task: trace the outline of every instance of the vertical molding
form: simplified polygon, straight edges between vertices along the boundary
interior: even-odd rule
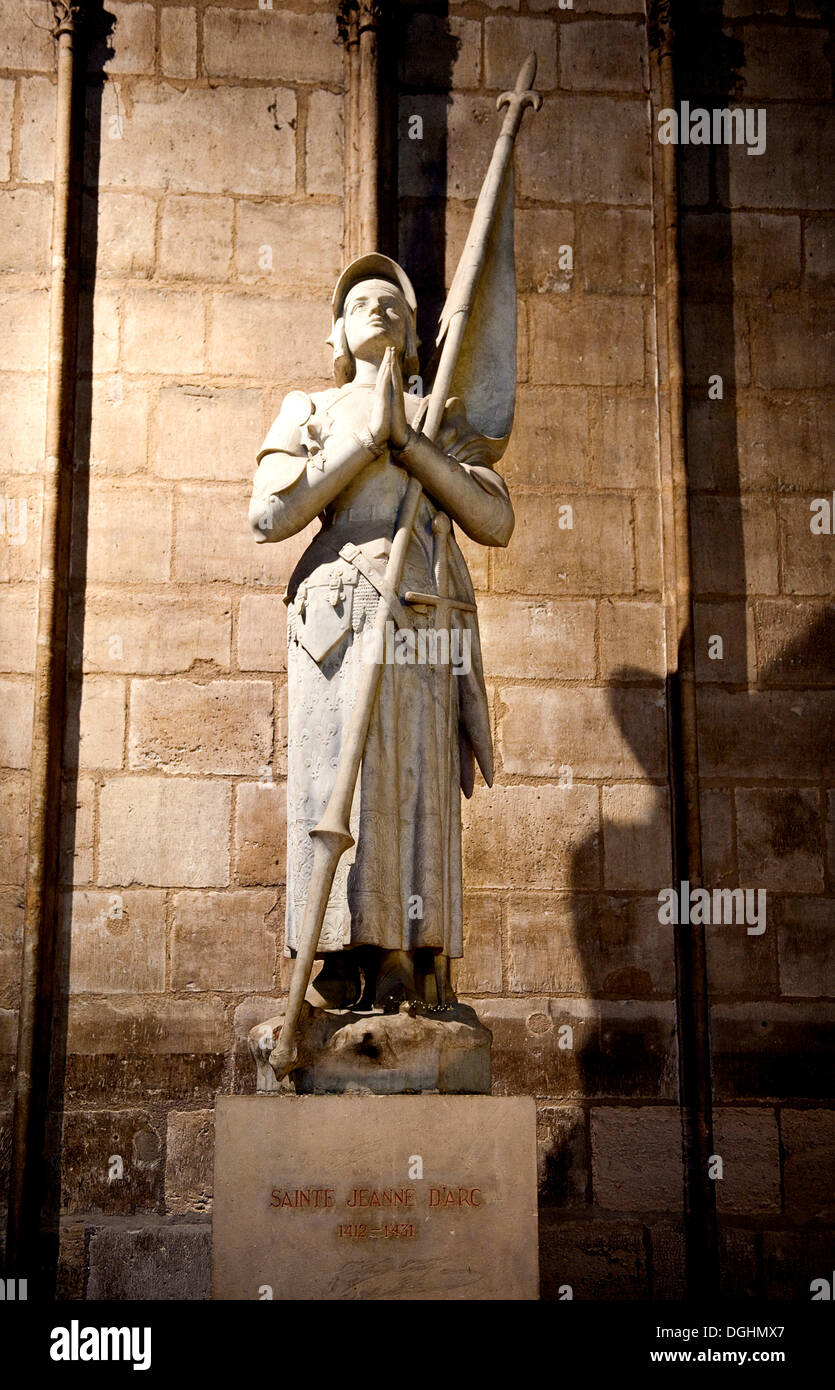
[[[357,105],[358,131],[358,199],[357,214],[358,254],[380,250],[380,42],[381,6],[378,0],[359,0],[358,30],[359,50]]]
[[[359,52],[358,13],[355,0],[342,0],[337,17],[339,33],[346,52],[347,88],[345,100],[344,145],[344,257],[348,263],[359,255],[358,201],[359,159],[358,147]]]
[[[345,253],[347,261],[372,250],[396,254],[396,142],[391,131],[396,121],[394,84],[390,77],[394,59],[384,4],[379,0],[341,0],[338,15],[338,30],[346,49],[347,79],[344,200],[345,204]]]
[[[670,782],[672,863],[675,887],[685,878],[694,886],[702,886],[702,869],[689,494],[685,407],[680,249],[680,206],[677,145],[662,145],[655,136],[657,111],[675,106],[673,56],[675,39],[670,0],[649,0],[648,39],[650,57],[656,337],[658,364],[657,388],[661,477],[662,543],[667,670],[668,773]],[[710,1298],[718,1295],[718,1247],[715,1186],[707,1171],[713,1148],[708,989],[704,926],[687,923],[675,928],[676,1012],[683,1152],[687,1298]]]
[[[52,0],[57,56],[57,81],[48,365],[40,561],[23,948],[6,1261],[9,1271],[32,1278],[42,1274],[41,1215],[44,1192],[47,1110],[51,1058],[64,715],[67,660],[67,619],[72,488],[73,410],[78,289],[78,165],[73,151],[79,68],[76,39],[85,6]]]

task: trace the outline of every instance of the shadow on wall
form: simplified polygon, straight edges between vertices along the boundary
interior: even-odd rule
[[[583,1141],[589,1180],[586,1203],[610,1224],[596,1223],[597,1260],[582,1256],[582,1227],[575,1267],[588,1286],[579,1296],[679,1298],[685,1295],[683,1124],[679,1071],[682,1046],[691,1088],[697,1036],[692,1031],[690,1000],[699,983],[688,970],[676,981],[675,926],[659,921],[658,892],[688,875],[679,750],[680,690],[675,671],[652,694],[653,673],[632,668],[616,673],[609,695],[610,714],[634,760],[624,773],[644,781],[604,789],[601,831],[604,897],[588,895],[588,862],[598,849],[591,838],[575,854],[572,877],[574,946],[582,978],[571,986],[593,1000],[593,1014],[577,1042],[576,1084],[589,1111]],[[733,272],[733,234],[728,205],[728,149],[688,145],[677,147],[681,236],[684,381],[695,599],[699,597],[704,554],[715,549],[717,513],[721,519],[720,592],[732,596],[736,627],[745,622],[746,574],[738,466],[736,341]],[[672,4],[676,44],[675,99],[712,107],[738,94],[741,46],[723,33],[722,0]],[[661,694],[673,742],[660,777],[650,734]],[[721,400],[708,399],[709,384],[722,378]],[[565,1225],[556,1225],[556,1248],[565,1240]]]
[[[681,699],[677,672],[669,673],[663,690],[649,670],[625,669],[615,674],[609,694],[610,715],[633,759],[623,774],[645,780],[604,790],[601,828],[604,895],[597,899],[588,892],[589,866],[599,849],[591,837],[575,853],[572,872],[573,944],[580,976],[570,988],[588,997],[591,1016],[576,1039],[575,1086],[584,1103],[569,1139],[577,1154],[575,1170],[589,1174],[583,1205],[597,1217],[591,1232],[558,1219],[545,1223],[550,1238],[543,1245],[543,1297],[558,1297],[560,1279],[577,1282],[576,1297],[685,1297],[684,1153],[679,1069],[682,1045],[690,1080],[697,1041],[690,1022],[690,969],[676,982],[675,927],[658,922],[657,893],[687,875],[685,821],[678,747]],[[678,146],[685,410],[694,574],[694,598],[698,598],[704,556],[715,555],[717,512],[721,518],[720,589],[735,607],[735,629],[745,624],[746,574],[738,464],[736,351],[733,270],[733,235],[728,203],[727,147]],[[738,94],[741,46],[723,33],[722,0],[673,0],[676,101],[713,107]],[[662,701],[672,741],[662,773],[652,754],[651,724]],[[721,374],[722,399],[708,399],[709,381]],[[580,1215],[576,1190],[562,1198]],[[567,1237],[577,1247],[567,1263],[563,1255]],[[591,1255],[583,1249],[591,1235]]]
[[[713,886],[764,888],[769,922],[763,936],[749,935],[744,928],[714,924],[706,932],[715,1140],[738,1170],[747,1161],[745,1123],[724,1106],[819,1102],[832,1094],[825,1047],[826,1022],[800,1002],[835,992],[832,980],[835,914],[832,899],[788,896],[826,892],[826,781],[833,778],[833,682],[833,613],[826,603],[747,598],[759,589],[756,552],[746,555],[748,516],[751,464],[740,443],[752,397],[746,376],[747,296],[771,296],[767,266],[759,266],[744,233],[751,215],[731,214],[731,146],[679,146],[688,468],[690,487],[704,883]],[[774,1195],[760,1209],[750,1181],[741,1193],[727,1180],[717,1185],[721,1289],[726,1296],[808,1297],[808,1232],[777,1274],[756,1233],[772,1222],[804,1222],[810,1199],[785,1187],[786,1149],[763,1119]],[[675,0],[677,98],[708,109],[746,100],[746,57],[738,32],[723,29],[722,0]],[[818,459],[788,478],[779,458],[775,490],[820,489]],[[724,660],[708,659],[711,635],[724,635]],[[780,454],[780,440],[766,433],[768,453]],[[718,374],[722,380],[721,399],[708,389]],[[832,14],[831,0],[824,0],[820,15]]]
[[[569,1285],[575,1298],[623,1299],[684,1297],[683,1196],[681,1123],[677,1103],[677,1055],[673,929],[658,922],[657,890],[671,881],[670,814],[665,755],[665,705],[669,697],[662,680],[651,670],[634,667],[616,669],[607,692],[609,717],[620,738],[623,781],[603,788],[602,826],[584,838],[572,855],[565,975],[558,981],[559,1017],[570,1025],[569,1046],[553,1053],[558,1071],[548,1083],[548,1094],[570,1098],[571,1108],[555,1107],[546,1115],[544,1175],[542,1185],[542,1298],[559,1298],[561,1286]]]
[[[401,0],[393,26],[400,94],[398,119],[400,158],[398,181],[398,258],[414,283],[418,304],[418,332],[423,346],[420,359],[426,364],[432,356],[447,283],[448,112],[452,103],[453,69],[462,41],[450,32],[447,1],[418,11]]]
[[[835,710],[835,610],[823,599],[747,598],[757,588],[747,574],[736,357],[747,330],[739,297],[752,289],[736,282],[728,146],[679,147],[687,447],[691,508],[704,885],[714,888],[766,888],[768,925],[762,935],[748,934],[745,924],[713,924],[706,930],[715,1141],[728,1166],[719,1193],[721,1292],[727,1298],[808,1298],[810,1273],[823,1271],[832,1237],[819,1228],[835,1219],[831,1177],[821,1186],[812,1171],[831,1141],[831,1112],[809,1108],[832,1103],[832,1077],[826,1037],[831,1023],[818,1001],[835,996],[835,905],[831,892]],[[671,998],[672,926],[659,926],[654,900],[596,899],[587,891],[596,844],[590,836],[573,855],[572,892],[575,975],[561,987],[599,1002],[599,1017],[582,1024],[573,1065],[544,1080],[542,1089],[571,1103],[579,1093],[592,1115],[562,1103],[545,1124],[547,1151],[543,1180],[543,1297],[558,1298],[561,1280],[584,1279],[583,1298],[681,1297],[684,1250],[676,1210],[682,1207],[680,1123],[676,1109],[675,1037],[670,1036],[668,1003],[653,1018],[650,1000]],[[744,51],[738,39],[724,31],[721,0],[681,0],[675,9],[677,100],[710,108],[745,98]],[[644,787],[623,789],[625,817],[604,812],[602,829],[607,889],[630,892],[653,881],[643,870],[652,864],[659,890],[670,882],[660,871],[668,853],[668,815]],[[651,672],[619,672],[623,687],[611,690],[611,715],[639,763],[638,777],[658,778],[647,761],[644,732],[631,713],[626,693],[652,681]],[[825,493],[817,459],[806,475],[789,479],[789,488]],[[724,662],[708,659],[709,635],[724,634]],[[751,1173],[754,1162],[763,1162],[767,1201]],[[752,1138],[766,1139],[767,1160],[751,1155]],[[594,1152],[593,1183],[585,1189],[589,1142]],[[673,675],[665,699],[678,701]],[[722,394],[708,392],[718,376]]]
[[[749,934],[745,923],[713,923],[706,929],[716,1145],[728,1165],[725,1187],[718,1189],[722,1295],[729,1298],[808,1297],[809,1269],[824,1268],[835,1212],[831,1183],[822,1187],[798,1169],[783,1183],[773,1106],[784,1104],[823,1164],[832,1113],[806,1109],[832,1104],[831,1019],[817,1013],[817,1000],[835,997],[835,902],[826,893],[827,825],[835,821],[835,795],[824,788],[835,776],[835,610],[825,602],[795,605],[798,637],[776,648],[751,687],[709,687],[701,710],[706,728],[714,728],[712,701],[732,706],[720,719],[729,741],[716,745],[706,770],[716,808],[705,820],[704,883],[710,888],[767,888],[766,932]],[[673,1017],[673,926],[658,921],[659,903],[646,889],[671,886],[667,796],[647,755],[647,722],[662,690],[649,670],[618,671],[610,695],[610,714],[637,762],[633,774],[648,781],[615,788],[621,804],[605,803],[602,830],[607,896],[589,891],[599,852],[596,834],[587,837],[573,853],[570,919],[546,921],[540,929],[572,937],[555,955],[560,962],[558,1034],[568,1023],[573,1035],[564,1051],[554,1038],[551,1019],[539,1015],[550,1036],[540,1054],[537,1090],[559,1101],[540,1107],[542,1298],[556,1299],[573,1279],[575,1298],[684,1297],[681,1140]],[[766,1205],[749,1176],[748,1147],[773,1132],[767,1183],[774,1195]],[[763,723],[770,721],[782,785],[762,786]],[[763,1267],[762,1232],[787,1222],[799,1233],[774,1239],[774,1251]],[[500,1071],[530,1070],[531,1058],[503,1055]],[[806,708],[787,738],[785,722],[798,699]],[[796,786],[784,765],[797,759]]]

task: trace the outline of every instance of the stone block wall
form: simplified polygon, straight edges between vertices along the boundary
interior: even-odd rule
[[[249,1066],[235,1054],[250,1024],[282,987],[286,671],[283,587],[306,539],[280,547],[256,547],[246,518],[256,451],[288,388],[329,383],[329,296],[341,263],[343,54],[332,5],[258,7],[113,3],[111,28],[91,48],[88,74],[71,623],[72,664],[67,725],[63,929],[72,943],[66,968],[67,1053],[62,1163],[62,1290],[69,1295],[207,1296],[212,1108],[217,1090],[250,1086]],[[43,437],[55,64],[48,5],[1,6],[11,74],[3,78],[7,162],[0,199],[3,238],[12,251],[3,280],[4,488],[7,521],[0,710],[3,807],[3,1043],[7,1111],[15,1039],[38,543],[37,484]],[[25,545],[12,530],[26,519]]]
[[[501,466],[512,491],[518,524],[508,549],[473,556],[497,753],[497,782],[464,805],[468,938],[459,980],[494,1033],[495,1091],[533,1093],[539,1100],[543,1296],[571,1289],[574,1297],[673,1296],[681,1287],[682,1142],[678,1115],[672,932],[657,923],[657,888],[670,880],[658,423],[655,395],[653,196],[646,29],[640,5],[561,11],[556,7],[450,5],[449,40],[432,43],[438,20],[419,12],[409,21],[400,103],[401,259],[417,265],[418,292],[432,293],[432,274],[453,272],[496,130],[495,96],[512,85],[528,50],[536,49],[543,109],[524,121],[516,155],[519,394],[513,440]],[[444,252],[440,266],[419,254],[429,238]],[[423,115],[423,141],[408,140],[410,116]],[[648,1263],[646,1252],[655,1243],[679,1255]]]
[[[68,1297],[207,1297],[214,1095],[254,1087],[244,1039],[288,985],[283,946],[285,682],[283,586],[307,539],[256,547],[245,517],[255,453],[286,389],[329,384],[329,295],[342,259],[344,57],[330,0],[181,4],[108,1],[113,27],[91,50],[88,97],[63,874],[67,1043],[63,1128],[61,1293]],[[497,127],[494,101],[535,46],[544,108],[524,123],[517,154],[518,392],[515,434],[503,463],[518,521],[507,551],[466,547],[478,595],[497,758],[496,785],[465,803],[466,952],[457,984],[494,1032],[495,1092],[535,1094],[539,1107],[543,1296],[599,1299],[683,1296],[683,1196],[673,933],[658,920],[658,891],[672,884],[656,314],[658,193],[648,25],[639,0],[404,3],[399,8],[399,255],[417,287],[425,349],[460,250]],[[724,1291],[808,1298],[832,1184],[832,1114],[823,1041],[832,1016],[833,851],[831,536],[809,531],[810,499],[832,497],[831,188],[832,37],[824,5],[728,0],[687,36],[695,55],[720,52],[751,104],[768,107],[767,152],[682,150],[683,256],[705,883],[766,889],[769,921],[761,937],[736,924],[709,929],[709,972]],[[0,923],[0,1051],[7,1113],[15,1045],[46,347],[55,69],[46,5],[0,3],[0,237],[8,249],[0,290],[4,518],[0,639]],[[694,100],[708,62],[676,73]],[[719,373],[724,396],[708,398],[708,378]]]
[[[0,43],[0,231],[3,271],[0,280],[0,368],[3,402],[0,418],[0,672],[0,1160],[4,1221],[11,1141],[11,1110],[16,1048],[23,911],[23,886],[27,848],[28,774],[32,721],[32,676],[35,658],[37,578],[39,565],[41,492],[40,469],[44,439],[49,270],[51,237],[52,116],[38,129],[32,103],[35,92],[52,91],[50,77],[55,65],[54,45],[49,33],[33,25],[18,6],[3,6]],[[45,23],[47,7],[43,4],[38,20]]]
[[[715,887],[744,886],[766,890],[767,924],[763,933],[712,925],[707,934],[716,1149],[725,1168],[717,1189],[726,1292],[807,1299],[831,1239],[835,1130],[828,1040],[835,1020],[835,911],[830,809],[833,769],[830,733],[835,710],[832,626],[833,535],[814,532],[815,498],[833,499],[833,196],[829,156],[833,132],[832,14],[828,7],[808,3],[756,5],[739,0],[685,35],[678,83],[693,104],[713,107],[716,85],[737,90],[746,106],[766,111],[767,150],[755,157],[739,146],[693,147],[683,155],[683,250],[688,448],[691,481],[699,735],[705,882]],[[714,375],[722,376],[722,398],[707,388]]]

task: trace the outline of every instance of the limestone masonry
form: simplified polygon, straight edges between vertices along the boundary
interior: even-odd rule
[[[496,133],[495,99],[535,48],[544,109],[525,126],[517,147],[518,394],[513,438],[499,469],[512,494],[517,528],[506,550],[461,544],[476,587],[496,763],[495,783],[464,802],[464,957],[453,983],[492,1034],[493,1096],[536,1099],[542,1298],[679,1299],[684,1291],[683,1181],[674,926],[659,920],[659,892],[680,887],[671,854],[672,579],[661,153],[673,150],[678,169],[704,887],[766,891],[766,930],[750,935],[743,920],[705,925],[722,1293],[807,1301],[812,1280],[830,1277],[835,1203],[831,1033],[835,1014],[835,644],[835,536],[815,520],[835,492],[833,7],[810,0],[726,0],[683,26],[676,66],[677,101],[713,111],[734,99],[767,113],[765,149],[752,158],[743,143],[659,145],[657,55],[641,0],[453,0],[443,6],[402,0],[398,10],[398,259],[415,283],[425,358]],[[329,293],[342,266],[347,69],[334,0],[173,4],[160,0],[106,0],[113,30],[91,44],[88,68],[62,860],[61,1030],[66,1023],[58,1295],[69,1299],[210,1298],[214,1100],[255,1090],[248,1030],[282,1011],[290,972],[283,954],[286,743],[285,583],[317,526],[279,545],[255,546],[246,518],[257,451],[288,390],[331,386]],[[55,81],[50,5],[0,0],[0,1167],[5,1192],[17,1041],[47,352]]]

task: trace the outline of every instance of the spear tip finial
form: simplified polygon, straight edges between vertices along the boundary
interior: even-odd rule
[[[537,67],[537,56],[535,51],[531,51],[527,56],[518,76],[516,84],[516,92],[521,93],[531,90],[535,78]]]

